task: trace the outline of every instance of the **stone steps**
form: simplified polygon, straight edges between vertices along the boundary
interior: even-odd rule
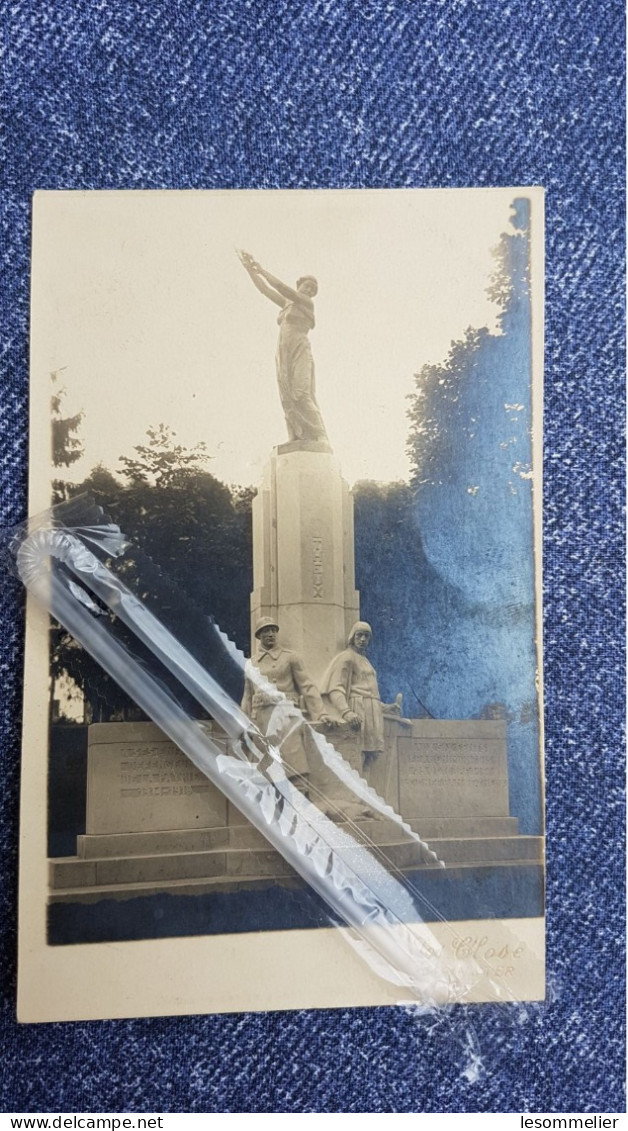
[[[186,830],[166,830],[158,832],[82,835],[78,837],[78,856],[83,859],[152,855],[169,855],[173,853],[199,852],[217,849],[252,848],[266,849],[267,841],[252,825],[234,824],[223,827]],[[507,817],[491,817],[437,818],[414,818],[407,822],[416,834],[429,843],[432,839],[447,840],[516,837],[518,832],[518,819]],[[400,843],[407,841],[407,835],[391,820],[362,820],[355,823],[362,833],[376,844]],[[341,823],[340,829],[347,828]]]
[[[50,903],[95,903],[106,899],[123,900],[156,895],[188,895],[192,896],[268,888],[269,879],[265,877],[242,877],[218,876],[210,879],[172,879],[166,884],[158,884],[154,882],[140,882],[104,885],[97,887],[67,887],[55,890],[51,894]],[[277,881],[283,887],[300,887],[303,881],[293,875]]]
[[[173,882],[201,880],[206,882],[217,880],[280,880],[295,876],[292,867],[272,848],[215,848],[210,850],[113,857],[61,858],[50,861],[50,879],[53,892],[91,889],[103,893],[109,889],[139,884],[149,886],[151,890],[169,890]],[[483,864],[539,863],[542,858],[542,839],[537,837],[512,837],[433,839],[429,846],[445,864],[456,867]],[[438,866],[428,861],[419,844],[409,841],[383,845],[382,850],[393,865],[404,871]],[[358,845],[354,851],[358,857],[361,851]]]
[[[507,816],[482,816],[444,817],[417,817],[408,819],[407,822],[413,830],[425,840],[436,839],[514,837],[518,835],[518,818]]]
[[[104,900],[122,901],[144,897],[169,895],[176,896],[202,896],[268,889],[269,885],[297,891],[304,883],[291,871],[286,876],[273,878],[248,875],[225,875],[208,878],[193,878],[171,879],[164,882],[148,881],[117,884],[103,884],[97,887],[71,886],[56,889],[51,893],[50,902],[56,904],[94,904]],[[468,883],[470,879],[484,881],[501,873],[506,876],[514,869],[521,867],[540,869],[540,861],[536,860],[494,861],[490,863],[458,863],[445,870],[435,868],[411,869],[417,886],[416,872],[420,870],[435,877],[446,878],[448,883]]]
[[[140,882],[226,875],[237,877],[241,875],[277,878],[293,875],[293,870],[278,852],[268,847],[264,849],[234,849],[226,851],[188,852],[175,854],[96,859],[64,858],[50,861],[52,888],[71,886],[99,886],[108,884]],[[424,861],[420,844],[410,843],[387,846],[386,855],[397,867],[420,866]],[[360,856],[362,850],[358,846],[350,851]]]

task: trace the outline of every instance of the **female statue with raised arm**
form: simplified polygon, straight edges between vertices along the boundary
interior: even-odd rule
[[[280,396],[290,440],[328,442],[325,427],[316,400],[314,363],[308,334],[315,324],[313,299],[319,287],[313,276],[302,276],[297,282],[295,290],[268,272],[246,251],[238,251],[239,258],[257,289],[282,309],[277,319],[280,329],[276,357],[277,377]]]

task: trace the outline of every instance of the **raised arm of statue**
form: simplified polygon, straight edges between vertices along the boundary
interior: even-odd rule
[[[295,302],[311,311],[314,307],[310,293],[306,293],[297,285],[296,289],[288,285],[265,269],[247,252],[243,250],[238,250],[238,256],[258,290],[270,297],[276,302],[280,299],[280,305],[284,306],[288,302]],[[271,284],[268,288],[264,282]]]
[[[263,270],[258,262],[248,253],[244,251],[238,251],[237,254],[256,288],[266,297],[282,308],[286,305],[286,299],[275,289],[268,285],[263,276]]]
[[[277,383],[290,441],[323,443],[328,445],[326,430],[316,399],[315,388],[314,363],[308,333],[315,325],[314,305],[313,300],[318,291],[317,281],[311,274],[297,278],[296,289],[289,286],[265,270],[248,252],[240,250],[238,255],[247,273],[260,293],[282,308],[282,312],[278,318],[279,332],[276,356]]]
[[[313,307],[313,303],[311,297],[300,290],[291,287],[264,269],[260,268],[261,273],[268,283],[288,301],[300,304],[311,310]]]

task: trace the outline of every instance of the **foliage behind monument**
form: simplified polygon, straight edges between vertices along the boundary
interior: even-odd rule
[[[203,443],[189,450],[176,442],[175,434],[163,425],[148,430],[148,443],[136,446],[134,457],[121,457],[121,479],[100,465],[79,485],[57,483],[57,501],[87,491],[154,564],[147,586],[159,587],[160,613],[167,622],[170,606],[180,608],[179,599],[184,597],[192,618],[213,618],[240,648],[248,648],[248,596],[251,586],[250,506],[253,490],[227,487],[204,468],[210,458]],[[133,705],[85,652],[77,648],[62,631],[53,636],[53,675],[58,678],[66,672],[85,695],[94,721],[107,721],[122,714],[133,717]]]
[[[438,718],[504,717],[509,723],[508,739],[513,807],[531,832],[539,828],[538,744],[531,460],[531,340],[529,202],[520,198],[513,203],[512,231],[503,235],[496,253],[496,270],[490,294],[502,307],[497,330],[470,329],[463,340],[454,343],[444,363],[426,365],[416,376],[416,393],[411,397],[409,453],[412,467],[411,484],[356,493],[356,556],[363,615],[377,623],[379,608],[386,611],[372,652],[385,686],[393,665],[414,712],[418,698]]]
[[[512,231],[501,238],[491,295],[502,307],[497,330],[469,329],[463,340],[453,343],[446,361],[422,367],[409,408],[411,483],[357,483],[354,489],[356,579],[363,617],[374,626],[373,658],[385,700],[402,689],[405,713],[446,718],[502,717],[508,719],[512,788],[523,804],[517,807],[532,829],[538,822],[539,802],[537,786],[538,728],[535,687],[534,598],[531,523],[531,335],[528,201],[516,200],[513,208]],[[60,485],[61,492],[90,490],[132,539],[163,568],[205,618],[211,616],[243,651],[248,652],[252,557],[250,508],[254,490],[226,486],[207,471],[208,453],[203,444],[185,450],[168,429],[162,426],[148,432],[148,443],[137,445],[134,456],[121,458],[122,480],[100,466],[77,488]],[[91,702],[95,718],[108,719],[120,704],[121,692],[91,668],[89,658],[77,663],[76,650],[64,640],[55,647],[55,672],[70,672]]]

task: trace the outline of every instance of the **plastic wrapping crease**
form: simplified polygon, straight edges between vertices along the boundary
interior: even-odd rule
[[[83,647],[264,837],[327,904],[332,922],[377,975],[399,988],[401,1001],[414,1000],[429,1008],[467,999],[480,979],[488,982],[494,1000],[513,1001],[507,982],[474,954],[461,954],[454,964],[442,961],[443,943],[425,922],[420,908],[429,907],[431,921],[446,922],[417,887],[355,821],[343,815],[340,828],[336,801],[310,786],[309,793],[299,788],[299,778],[282,752],[281,743],[262,733],[215,678],[105,563],[122,557],[130,546],[126,536],[91,503],[77,500],[74,506],[51,509],[13,532],[9,544],[12,565],[28,590]],[[423,863],[445,867],[408,824],[367,785],[321,733],[310,726],[295,704],[278,700],[291,724],[307,728],[326,767],[362,808],[394,824],[417,848]],[[220,728],[227,742],[219,747],[206,723],[186,711],[162,680],[164,667]],[[227,651],[258,690],[277,695],[277,689],[220,634]],[[114,635],[110,613],[125,625],[152,657],[149,665]]]

